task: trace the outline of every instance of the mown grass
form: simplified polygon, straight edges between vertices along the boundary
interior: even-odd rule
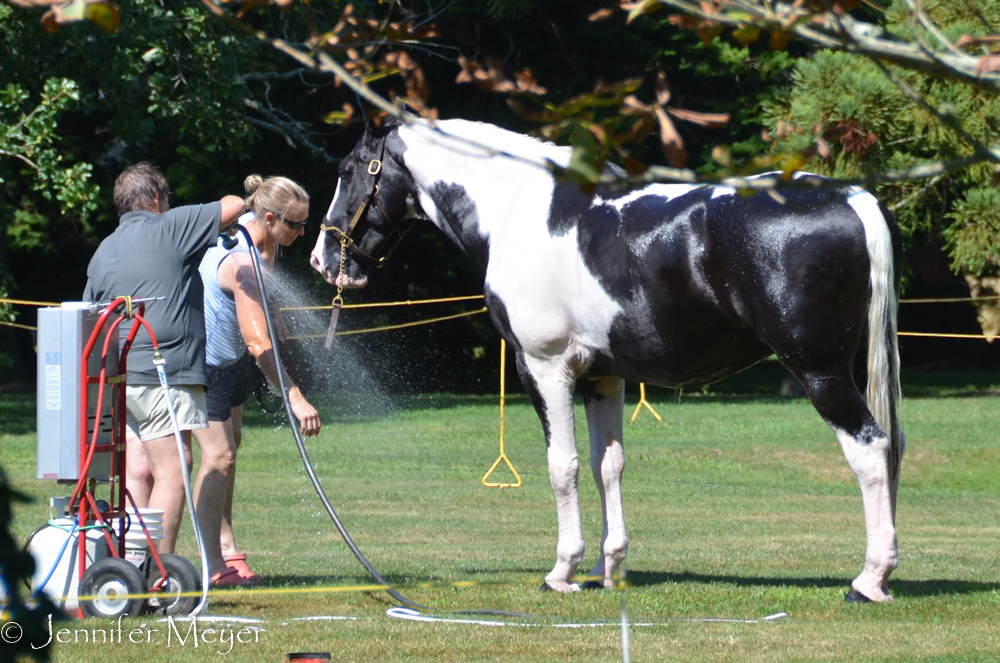
[[[633,660],[993,661],[1000,656],[1000,442],[995,435],[998,399],[946,397],[996,388],[997,376],[972,374],[908,380],[902,414],[908,441],[899,500],[900,567],[890,583],[897,601],[890,605],[848,605],[842,597],[863,563],[864,525],[858,488],[830,431],[805,400],[728,395],[692,398],[650,392],[663,424],[643,412],[636,424],[626,424],[625,504],[630,533],[628,606]],[[507,451],[526,484],[518,490],[486,489],[479,479],[497,455],[497,406],[495,397],[435,395],[400,398],[344,397],[323,406],[325,432],[308,447],[329,495],[358,543],[382,574],[410,599],[443,612],[486,608],[542,616],[529,627],[415,623],[385,617],[392,602],[384,592],[337,591],[371,582],[344,545],[312,492],[287,427],[269,415],[249,414],[237,485],[236,532],[255,570],[268,579],[262,589],[214,592],[212,614],[263,618],[266,630],[256,642],[234,645],[226,661],[281,661],[289,651],[330,651],[336,661],[602,661],[621,660],[620,593],[590,592],[565,596],[537,591],[554,558],[556,525],[540,427],[532,409],[522,396],[511,397],[507,411]],[[17,508],[16,534],[22,538],[47,517],[47,497],[63,492],[51,482],[34,480],[34,412],[31,398],[7,397],[0,403],[0,461],[17,487],[37,500]],[[152,644],[64,644],[53,649],[54,661],[213,660],[220,646],[169,645],[161,632]],[[601,525],[596,491],[586,469],[580,477],[588,566],[596,557]],[[790,616],[773,623],[683,621],[703,617],[758,618],[781,611]],[[179,552],[195,560],[193,538],[186,523]],[[772,388],[736,386],[725,388],[746,393],[774,393]],[[556,629],[555,624],[600,622],[608,625]],[[308,616],[337,616],[353,620],[302,621]],[[586,454],[586,433],[581,425],[578,448]],[[106,628],[93,620],[69,627]]]

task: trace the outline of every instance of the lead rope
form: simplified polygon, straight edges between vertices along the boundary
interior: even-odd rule
[[[324,345],[326,350],[330,350],[334,340],[339,316],[343,303],[342,293],[343,291],[342,279],[340,278],[344,273],[345,262],[348,245],[348,239],[346,234],[341,234],[341,252],[337,283],[337,293],[332,302],[331,316]]]

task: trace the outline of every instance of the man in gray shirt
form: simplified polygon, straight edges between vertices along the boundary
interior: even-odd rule
[[[168,181],[159,169],[143,161],[124,170],[115,181],[114,200],[121,218],[117,230],[102,242],[90,262],[84,300],[99,302],[123,295],[138,298],[166,297],[146,304],[145,318],[151,327],[164,360],[171,395],[186,447],[186,464],[191,465],[190,430],[208,427],[205,400],[205,332],[202,282],[197,270],[202,252],[216,241],[218,234],[247,210],[244,198],[228,195],[213,203],[170,209]],[[139,331],[127,358],[127,423],[130,438],[141,439],[141,445],[130,439],[127,453],[128,487],[138,505],[164,510],[163,535],[159,552],[173,552],[183,513],[184,489],[181,468],[168,411],[152,360],[153,348],[149,334],[143,329]]]

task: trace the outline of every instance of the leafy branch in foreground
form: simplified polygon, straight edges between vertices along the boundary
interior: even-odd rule
[[[6,0],[9,4],[25,9],[46,9],[41,18],[41,23],[48,33],[56,32],[61,26],[82,21],[88,21],[111,33],[116,32],[120,19],[120,8],[107,0]]]
[[[65,79],[50,79],[45,82],[38,104],[31,107],[28,91],[12,83],[0,91],[0,159],[10,159],[22,163],[21,171],[29,175],[33,188],[43,199],[58,202],[63,215],[72,214],[85,224],[89,215],[96,210],[98,187],[90,182],[92,167],[89,163],[77,162],[66,168],[63,163],[63,156],[57,148],[57,118],[66,110],[80,100],[76,83]],[[6,233],[12,247],[17,248],[45,247],[50,224],[45,217],[29,208],[22,208],[15,211],[12,219],[3,219]],[[22,201],[9,201],[18,204]]]
[[[666,7],[679,10],[683,13],[671,18],[681,27],[695,31],[704,38],[711,38],[732,27],[734,39],[746,43],[757,41],[765,32],[772,35],[772,45],[780,49],[789,38],[802,40],[821,48],[845,51],[878,59],[939,78],[958,79],[979,87],[1000,92],[1000,58],[994,53],[970,54],[963,49],[995,42],[992,36],[986,39],[969,37],[950,39],[929,18],[916,0],[904,0],[914,20],[928,35],[906,40],[887,35],[883,27],[856,19],[846,12],[859,7],[859,0],[796,0],[792,2],[773,2],[766,0],[623,0],[619,6],[628,12],[630,20]]]

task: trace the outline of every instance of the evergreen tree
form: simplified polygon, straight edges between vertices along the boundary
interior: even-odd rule
[[[893,66],[887,67],[898,79],[924,99],[939,115],[903,92],[881,68],[867,58],[843,52],[823,51],[797,61],[792,74],[792,87],[765,102],[765,116],[774,139],[773,152],[786,154],[807,153],[820,136],[830,148],[826,159],[820,150],[801,167],[807,170],[839,178],[851,178],[938,161],[946,162],[975,154],[975,146],[940,119],[959,123],[966,134],[983,147],[1000,142],[1000,98],[994,93],[957,80],[941,79]],[[921,242],[939,242],[947,249],[953,270],[964,275],[974,297],[1000,293],[1000,207],[995,163],[984,162],[932,178],[880,185],[876,192],[896,214],[908,246]],[[920,5],[949,40],[993,34],[1000,23],[1000,3],[989,1],[924,0]],[[884,14],[884,30],[908,42],[934,42],[935,37],[917,26],[904,0],[894,0]],[[980,303],[980,322],[988,335],[1000,333],[1000,306]]]

